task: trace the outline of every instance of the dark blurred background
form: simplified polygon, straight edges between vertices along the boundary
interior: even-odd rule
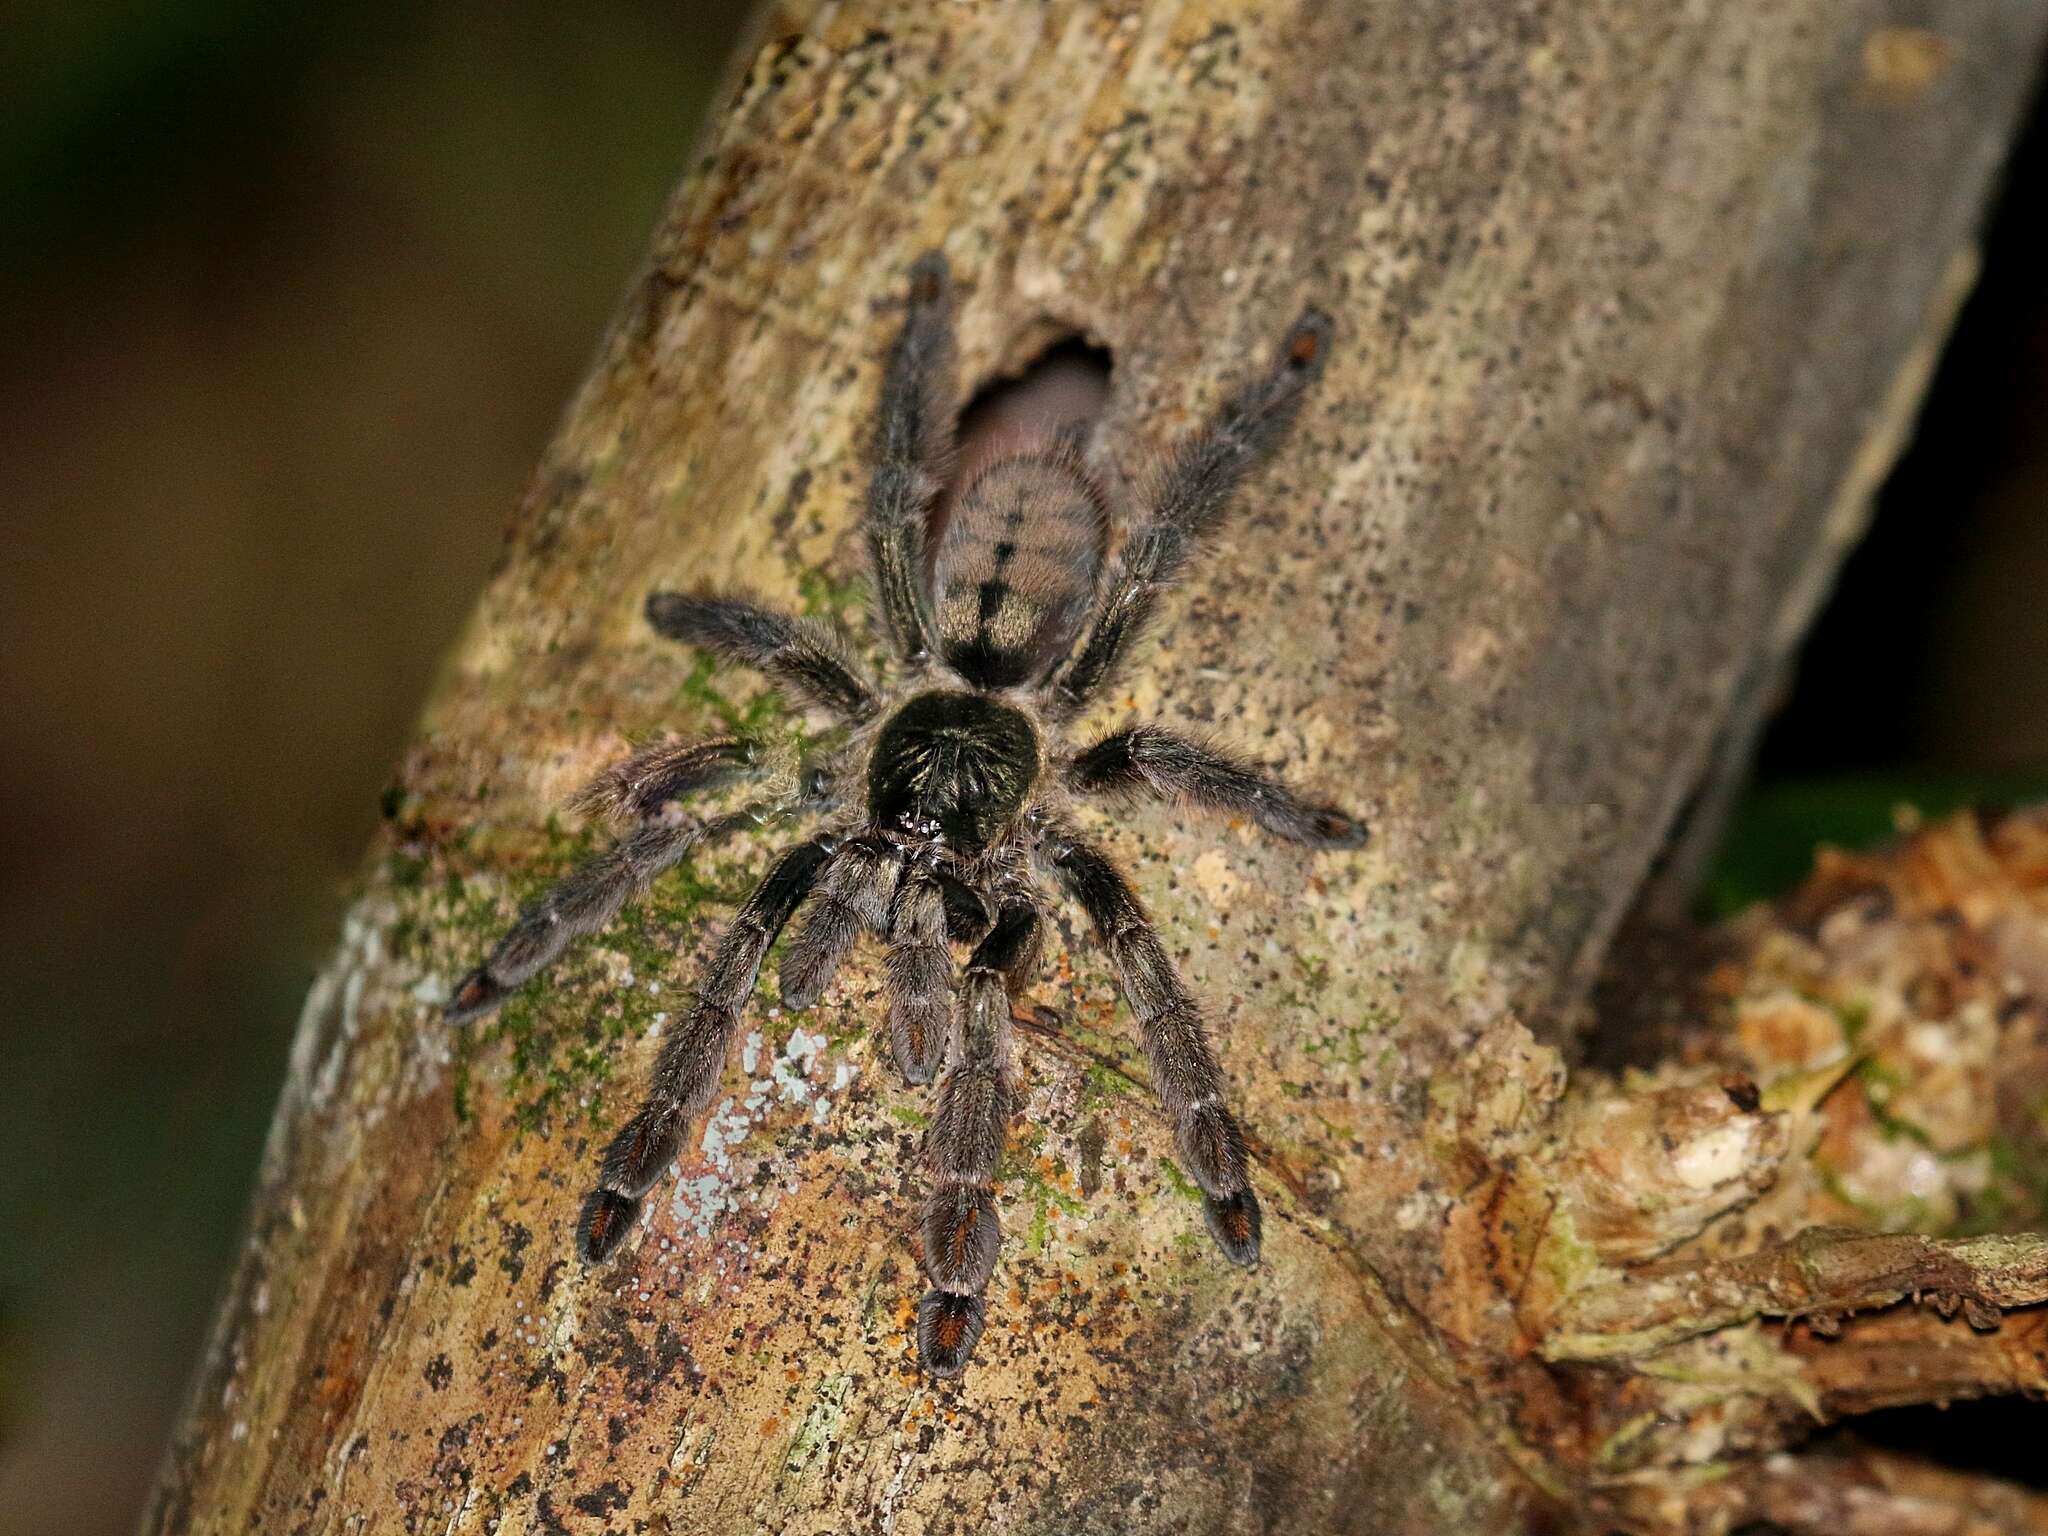
[[[517,498],[679,174],[740,21],[736,0],[561,5],[547,1],[16,0],[0,10],[0,479],[8,514],[0,561],[0,1214],[0,1531],[94,1535],[132,1530],[234,1242],[295,1016],[430,675],[496,554]]]
[[[681,168],[739,20],[735,0],[568,7],[528,0],[276,4],[269,0],[16,0],[0,40],[0,479],[9,513],[0,570],[0,1318],[0,1532],[125,1533],[144,1498],[235,1237],[295,1016],[423,691],[496,552],[517,497]],[[1810,651],[1711,895],[1722,906],[1797,876],[1817,835],[1867,841],[1897,804],[2048,791],[2048,147],[2038,126],[2011,171],[1980,291],[1945,364],[1920,437]]]

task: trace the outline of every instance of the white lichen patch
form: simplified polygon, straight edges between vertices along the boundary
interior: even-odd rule
[[[350,1125],[357,1131],[376,1125],[392,1102],[435,1089],[453,1055],[446,1031],[426,1029],[366,1030],[366,1023],[392,1013],[413,1013],[423,1002],[434,1005],[444,989],[436,977],[418,975],[393,963],[383,937],[396,916],[387,902],[368,897],[345,914],[340,944],[307,996],[294,1039],[287,1077],[314,1111],[327,1109],[346,1091],[356,1108]],[[365,1040],[371,1043],[371,1057],[360,1059]]]
[[[774,1084],[791,1103],[804,1104],[811,1102],[814,1091],[810,1078],[828,1042],[825,1036],[808,1032],[799,1026],[791,1035],[784,1052],[771,1066]]]
[[[824,1063],[828,1037],[798,1026],[778,1053],[768,1057],[761,1033],[751,1031],[742,1044],[741,1067],[749,1082],[743,1094],[721,1099],[706,1118],[699,1141],[702,1168],[678,1173],[670,1200],[670,1214],[676,1230],[709,1239],[723,1217],[746,1203],[772,1208],[786,1192],[780,1183],[749,1190],[740,1149],[780,1105],[805,1110],[814,1125],[825,1124],[840,1094],[855,1081],[857,1070],[850,1061],[839,1061],[827,1073]]]
[[[370,973],[382,963],[381,925],[371,922],[360,904],[345,916],[341,943],[331,964],[315,983],[302,1014],[292,1062],[295,1077],[312,1067],[313,1053],[320,1053],[319,1065],[309,1075],[309,1098],[314,1108],[325,1108],[337,1090],[353,1046],[360,1033],[363,996]]]

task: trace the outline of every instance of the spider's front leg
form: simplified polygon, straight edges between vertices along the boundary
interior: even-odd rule
[[[1109,955],[1137,1020],[1160,1099],[1168,1114],[1187,1173],[1204,1192],[1206,1218],[1212,1235],[1229,1260],[1247,1267],[1257,1261],[1261,1234],[1261,1209],[1250,1184],[1246,1148],[1241,1131],[1222,1099],[1224,1081],[1198,1008],[1170,960],[1134,889],[1107,857],[1063,827],[1054,826],[1039,850],[1064,889],[1085,909]]]
[[[911,268],[909,301],[903,325],[889,358],[883,381],[865,520],[872,578],[884,627],[898,654],[914,664],[923,661],[933,649],[933,625],[926,590],[926,523],[943,481],[943,469],[951,439],[953,335],[950,274],[943,256],[935,250],[919,259]]]
[[[611,847],[582,864],[520,915],[482,963],[458,984],[442,1012],[450,1023],[464,1023],[483,1016],[559,957],[573,939],[604,928],[632,896],[699,846],[757,821],[754,809],[699,822],[674,815],[673,805],[685,796],[719,786],[752,770],[756,762],[755,748],[743,740],[723,740],[679,746],[666,744],[642,750],[607,770],[577,798],[577,807],[641,823]]]
[[[823,833],[785,852],[749,897],[721,939],[690,1012],[662,1046],[643,1105],[604,1153],[598,1187],[588,1196],[578,1221],[577,1246],[586,1263],[604,1259],[617,1247],[636,1215],[640,1200],[679,1150],[685,1130],[710,1106],[744,1006],[753,989],[765,952],[819,879],[840,845],[835,837]]]
[[[1006,903],[968,961],[925,1152],[933,1183],[921,1222],[924,1267],[932,1288],[919,1304],[918,1349],[926,1368],[941,1378],[960,1373],[986,1323],[984,1295],[1002,1239],[991,1192],[1011,1110],[1009,1041],[1011,1000],[1037,962],[1043,924],[1034,904],[1014,898]]]

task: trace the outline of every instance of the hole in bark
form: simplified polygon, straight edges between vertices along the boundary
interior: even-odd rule
[[[1085,449],[1108,402],[1113,362],[1110,352],[1067,327],[1048,321],[1026,332],[1015,350],[1027,359],[1017,369],[1000,374],[976,390],[961,413],[956,435],[957,453],[947,487],[934,508],[927,548],[935,551],[957,495],[988,463],[1007,454],[1066,433]]]

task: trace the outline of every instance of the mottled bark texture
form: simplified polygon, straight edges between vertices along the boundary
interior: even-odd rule
[[[1720,1528],[1759,1512],[1842,1532],[1849,1508],[1940,1507],[1942,1476],[1840,1455],[1803,1482],[1764,1457],[1834,1415],[1919,1390],[1885,1373],[1886,1349],[1920,1350],[1946,1392],[2038,1383],[2037,1360],[1982,1332],[2040,1281],[2031,1249],[1835,1250],[1805,1290],[1772,1287],[1813,1256],[1771,1253],[1809,1225],[1983,1232],[2024,1223],[2024,1180],[1992,1220],[1959,1185],[1941,1210],[1892,1211],[1900,1145],[1829,1121],[1889,1047],[1902,1085],[1951,1025],[1978,1048],[2010,1024],[1990,1002],[1911,1001],[1879,965],[1861,995],[1835,998],[1815,955],[1790,1044],[1738,1035],[1739,984],[1698,1019],[1690,1057],[1623,1084],[1564,1069],[1610,941],[1724,742],[1740,739],[1863,516],[1971,272],[1971,241],[2048,23],[2044,0],[1031,4],[912,1],[771,9],[430,704],[339,950],[308,1003],[239,1267],[148,1527],[153,1531],[1390,1532]],[[1134,877],[1212,1015],[1267,1205],[1265,1261],[1247,1274],[1212,1252],[1101,957],[1065,912],[1051,970],[1019,1000],[1019,1114],[998,1183],[1005,1246],[978,1357],[960,1381],[934,1386],[912,1363],[919,1130],[932,1104],[891,1072],[872,949],[811,1010],[779,1015],[765,986],[711,1114],[613,1266],[585,1273],[569,1250],[578,1198],[722,919],[771,849],[746,837],[701,854],[485,1025],[447,1030],[437,1004],[526,899],[597,835],[554,808],[635,741],[774,724],[753,683],[658,640],[642,617],[649,589],[729,582],[806,611],[855,610],[863,434],[911,260],[937,246],[952,259],[970,388],[1078,331],[1114,357],[1104,436],[1132,481],[1313,303],[1337,318],[1328,375],[1120,694],[1093,711],[1105,730],[1146,716],[1213,732],[1371,819],[1364,851],[1316,856],[1155,808],[1089,822]],[[2040,954],[2039,881],[2010,905],[1915,939],[1984,932]],[[2030,1502],[1969,1485],[1992,1530],[2043,1528]],[[1907,1304],[1843,1315],[1913,1289],[1921,1261],[1965,1318]],[[1659,1265],[1655,1297],[1617,1297],[1642,1263]]]

